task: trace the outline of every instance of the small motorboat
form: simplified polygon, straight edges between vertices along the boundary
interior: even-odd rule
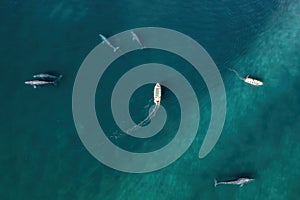
[[[157,105],[159,105],[161,100],[161,87],[159,83],[156,83],[155,87],[154,88],[154,103]]]
[[[247,77],[243,79],[244,81],[245,82],[252,85],[257,86],[262,86],[263,84],[263,82],[259,80],[252,78],[249,77],[249,74]]]

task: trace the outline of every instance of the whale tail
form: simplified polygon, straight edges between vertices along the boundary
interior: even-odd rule
[[[215,188],[218,184],[217,180],[215,178],[214,180],[214,186]]]
[[[116,47],[112,50],[114,50],[115,53],[119,48],[120,47]]]
[[[63,76],[64,75],[59,75],[55,81],[53,81],[53,85],[56,86],[57,86],[59,81],[60,81]]]

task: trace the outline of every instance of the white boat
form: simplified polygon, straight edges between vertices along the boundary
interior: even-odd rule
[[[252,85],[257,86],[262,86],[263,84],[263,82],[253,78],[250,78],[249,75],[245,78],[244,77],[244,82],[245,82]]]
[[[161,100],[161,87],[159,83],[156,83],[155,87],[154,88],[154,103],[157,105],[159,105]]]

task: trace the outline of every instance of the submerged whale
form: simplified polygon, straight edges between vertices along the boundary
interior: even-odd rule
[[[111,44],[107,39],[106,37],[101,34],[98,35],[102,38],[102,39],[104,43],[105,43],[112,48],[113,48],[113,51],[116,52],[119,48],[120,47],[116,47]]]
[[[216,187],[218,185],[222,185],[220,184],[227,185],[239,185],[241,187],[245,184],[249,183],[254,181],[256,179],[246,178],[239,178],[235,180],[226,181],[222,181],[218,182],[215,178],[214,181],[214,186]]]
[[[37,86],[48,85],[57,85],[60,80],[63,76],[61,75],[52,80],[35,80],[25,81],[25,84],[33,86],[35,88],[37,88]]]
[[[52,80],[50,79],[54,80],[58,78],[58,76],[48,74],[44,73],[39,74],[33,75],[33,79],[34,78],[45,80]]]
[[[142,50],[144,47],[139,38],[136,34],[135,32],[131,31],[132,36],[132,40],[138,41],[137,42],[140,46]]]

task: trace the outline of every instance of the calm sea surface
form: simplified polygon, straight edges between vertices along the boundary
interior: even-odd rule
[[[300,92],[300,0],[202,0],[182,1],[176,0],[150,1],[138,0],[106,1],[8,0],[4,0],[0,2],[1,80],[0,173],[0,199],[5,200],[25,199],[32,200],[74,199],[91,200],[97,199],[110,200],[122,199],[135,200],[196,200],[200,199],[219,200],[224,199],[291,200],[300,198],[300,144]],[[212,152],[203,159],[198,159],[198,152],[209,125],[211,108],[209,93],[201,76],[196,76],[188,65],[179,71],[190,81],[198,96],[201,115],[197,137],[186,153],[171,165],[158,171],[145,174],[132,174],[120,172],[103,165],[92,156],[81,143],[75,128],[72,115],[72,90],[76,74],[81,64],[90,51],[101,42],[98,33],[108,37],[129,29],[148,26],[174,29],[191,37],[204,47],[216,63],[224,81],[227,98],[227,112],[225,125],[221,137]],[[131,67],[141,63],[156,62],[163,63],[176,68],[182,62],[173,55],[156,51],[134,52],[121,59],[107,71],[106,76],[101,80],[108,85],[107,90],[97,91],[96,99],[111,95],[113,83]],[[179,109],[176,97],[166,89],[166,100],[164,105],[170,116],[168,124],[163,131],[168,136],[161,140],[152,140],[154,147],[161,148],[163,142],[168,143],[176,133]],[[132,96],[130,110],[133,120],[140,121],[147,115],[152,96],[147,91],[152,90],[153,85],[144,85]],[[58,87],[47,87],[35,89],[22,83],[41,71],[64,75]],[[233,179],[242,176],[254,177],[256,181],[241,188],[237,186],[213,186],[214,178],[221,180]],[[235,68],[243,77],[249,74],[264,80],[265,86],[257,88],[247,85],[237,78],[227,67]],[[107,121],[103,123],[110,134],[114,134],[115,124],[107,107],[105,112],[101,112],[101,105],[96,105],[99,116],[107,116]],[[134,141],[122,140],[114,142],[125,148],[135,150]],[[193,116],[184,116],[192,120]]]

